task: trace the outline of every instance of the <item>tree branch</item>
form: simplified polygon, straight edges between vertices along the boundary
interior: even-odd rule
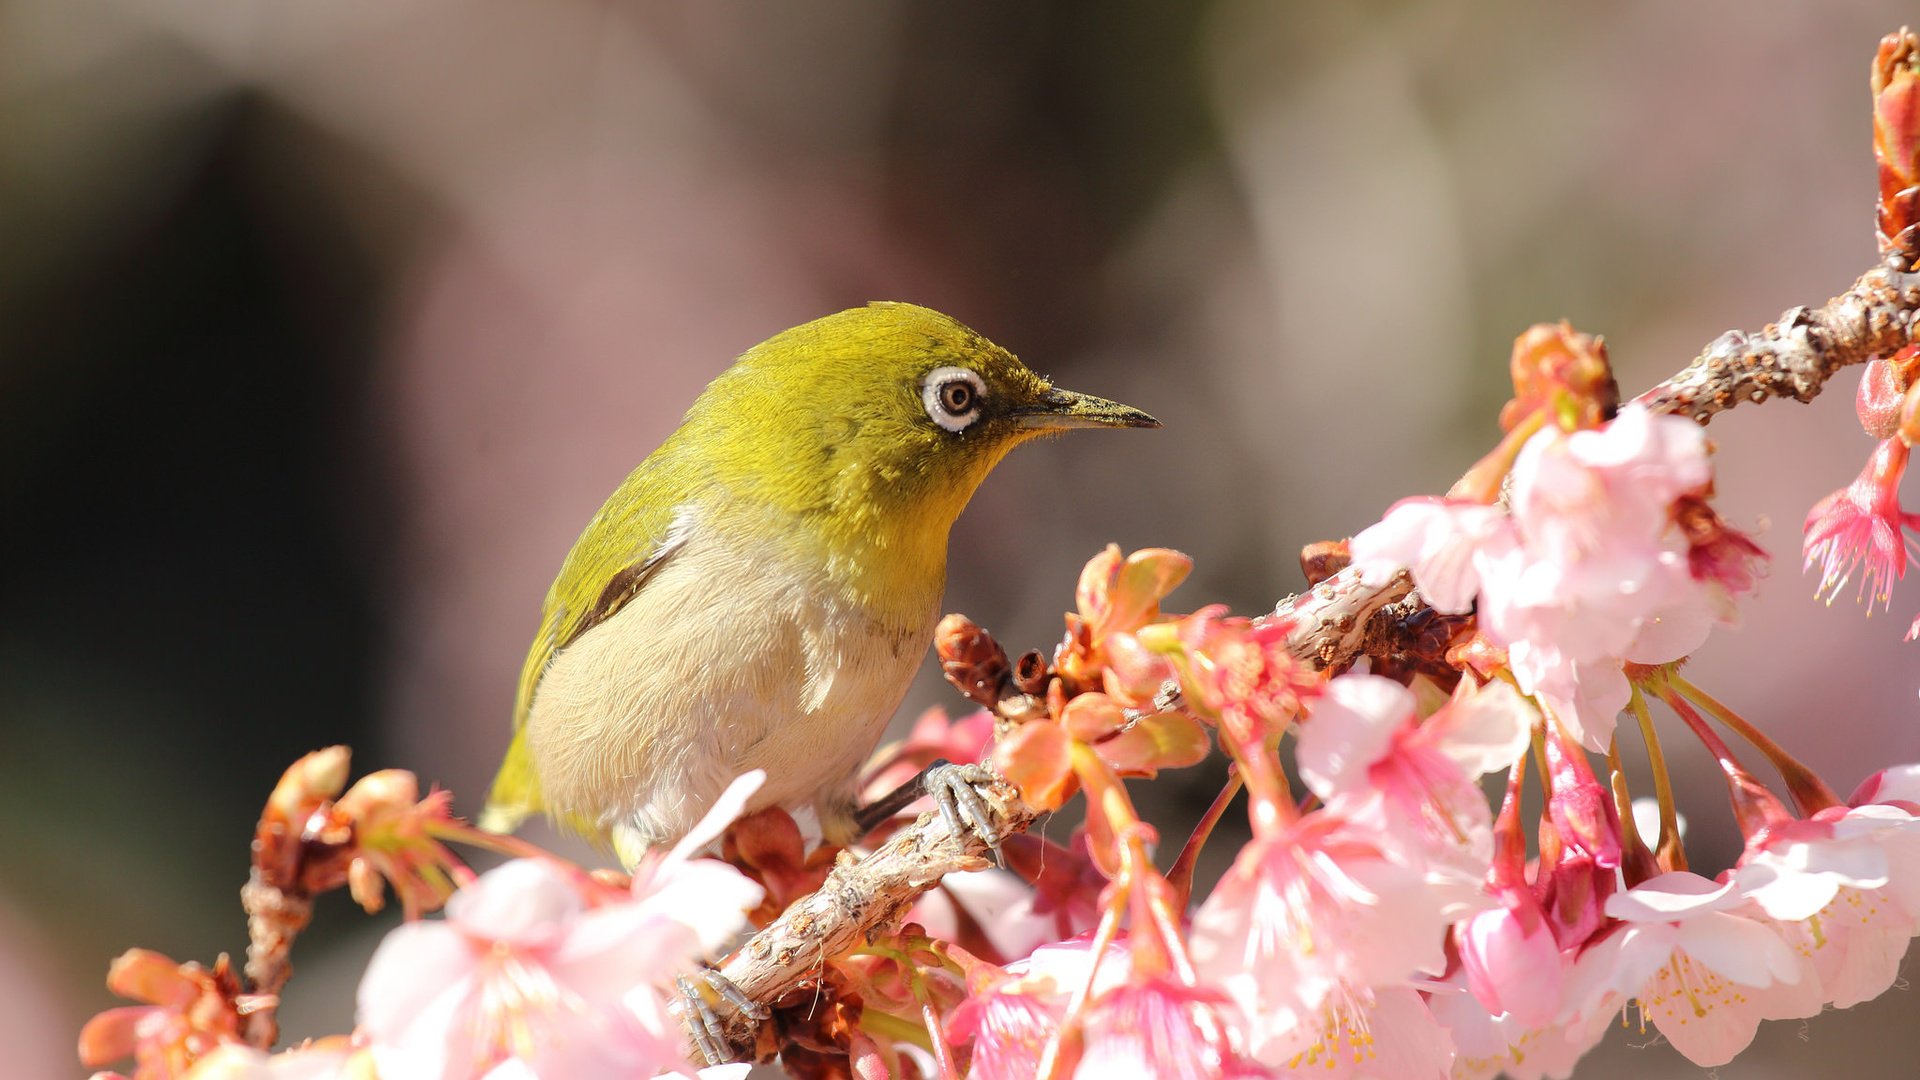
[[[717,970],[752,1001],[770,1005],[823,976],[825,961],[866,943],[878,932],[898,924],[913,901],[950,873],[983,869],[989,865],[987,845],[968,830],[955,836],[939,813],[928,812],[897,832],[879,848],[857,860],[845,856],[816,891],[800,899],[720,965]],[[1027,830],[1037,815],[1008,783],[1000,782],[978,788],[995,826],[1003,837]],[[755,1047],[761,1023],[736,1011],[723,1000],[716,1005],[730,1046],[740,1053]]]
[[[1754,336],[1738,330],[1726,332],[1710,344],[1686,367],[1636,399],[1656,412],[1684,415],[1704,425],[1715,415],[1745,401],[1760,402],[1774,396],[1810,402],[1839,369],[1897,351],[1911,341],[1916,310],[1920,308],[1920,276],[1904,270],[1913,264],[1913,253],[1903,245],[1889,254],[1885,263],[1861,276],[1850,289],[1816,309],[1794,307]]]

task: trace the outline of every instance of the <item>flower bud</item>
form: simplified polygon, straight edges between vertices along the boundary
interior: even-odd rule
[[[1906,385],[1893,365],[1884,358],[1875,358],[1865,365],[1856,395],[1856,413],[1865,432],[1877,441],[1892,437],[1898,427]]]

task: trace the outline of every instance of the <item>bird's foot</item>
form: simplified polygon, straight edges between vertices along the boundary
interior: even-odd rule
[[[993,814],[978,790],[978,785],[998,783],[1002,780],[990,767],[980,764],[957,765],[943,759],[935,761],[897,790],[859,809],[855,816],[857,835],[863,836],[894,816],[922,796],[931,796],[948,830],[955,836],[975,835],[988,845],[997,864],[1005,866],[1000,846],[1003,838],[994,824]]]
[[[771,1014],[766,1008],[751,999],[716,969],[706,968],[695,978],[680,976],[675,980],[685,1010],[683,1019],[696,1046],[710,1067],[744,1060],[744,1055],[734,1047],[727,1035],[726,1026],[708,993],[725,1002],[740,1013],[757,1021],[767,1020]]]
[[[957,765],[941,761],[929,767],[922,775],[922,783],[927,794],[934,799],[937,809],[950,832],[960,835],[970,832],[986,843],[993,853],[996,863],[1004,866],[1000,845],[1003,839],[995,825],[992,813],[975,785],[995,783],[1000,779],[989,767],[981,764]]]

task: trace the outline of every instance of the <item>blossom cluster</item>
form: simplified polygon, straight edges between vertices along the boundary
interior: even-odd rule
[[[951,722],[937,710],[871,760],[862,791],[877,799],[937,760],[985,763],[1038,812],[1084,797],[1085,825],[1065,846],[1022,834],[1001,838],[998,869],[951,875],[781,1000],[753,1002],[759,1053],[800,1077],[1144,1078],[1564,1079],[1613,1026],[1652,1030],[1699,1066],[1725,1064],[1750,1044],[1759,1023],[1853,1006],[1887,991],[1920,924],[1920,763],[1883,769],[1844,798],[1751,720],[1683,675],[1684,661],[1735,614],[1766,565],[1762,549],[1712,509],[1714,460],[1699,425],[1619,398],[1603,345],[1563,324],[1536,326],[1516,340],[1500,441],[1446,495],[1405,499],[1348,542],[1315,545],[1309,572],[1412,593],[1355,658],[1318,655],[1294,616],[1162,611],[1192,564],[1173,550],[1101,551],[1082,571],[1060,646],[1010,661],[984,629],[951,615],[935,640],[948,679],[983,709]],[[132,1060],[133,1080],[436,1080],[743,1075],[746,1064],[693,1065],[693,1047],[707,1048],[691,975],[815,888],[847,853],[815,848],[778,807],[735,821],[761,778],[748,774],[672,850],[641,852],[626,873],[586,870],[518,841],[471,830],[405,772],[376,771],[348,789],[346,751],[335,747],[289,768],[260,819],[247,898],[252,946],[243,972],[131,949],[109,969],[108,987],[139,1003],[101,1013],[80,1033],[80,1059],[91,1068]],[[1803,555],[1829,596],[1850,582],[1883,606],[1919,548],[1897,490],[1920,429],[1920,346],[1869,363],[1857,396],[1861,425],[1878,442],[1860,479],[1817,504],[1806,518]],[[288,949],[323,891],[344,887],[370,911],[395,894],[408,920],[381,943],[359,986],[356,1028],[272,1054]],[[1920,37],[1903,33],[1883,43],[1873,78],[1882,250],[1901,252],[1920,222]],[[1662,741],[1694,739],[1717,761],[1744,848],[1730,866],[1693,865]],[[1170,860],[1125,782],[1226,760],[1220,794]],[[1250,838],[1211,889],[1195,889],[1200,853],[1243,794]],[[1640,739],[1653,791],[1636,799],[1620,743]],[[477,875],[447,845],[488,847],[513,859]],[[1394,633],[1406,610],[1435,614],[1412,643]],[[1778,781],[1748,769],[1757,754]]]

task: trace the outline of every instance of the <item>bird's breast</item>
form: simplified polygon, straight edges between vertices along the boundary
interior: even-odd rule
[[[897,596],[877,605],[838,579],[825,561],[794,552],[790,543],[756,541],[748,536],[695,524],[684,544],[657,568],[630,602],[557,654],[539,682],[528,721],[529,737],[548,807],[610,823],[634,823],[654,840],[668,840],[689,828],[734,777],[756,767],[769,776],[754,805],[798,805],[845,789],[899,703],[927,646],[937,611],[939,582],[917,598]]]

